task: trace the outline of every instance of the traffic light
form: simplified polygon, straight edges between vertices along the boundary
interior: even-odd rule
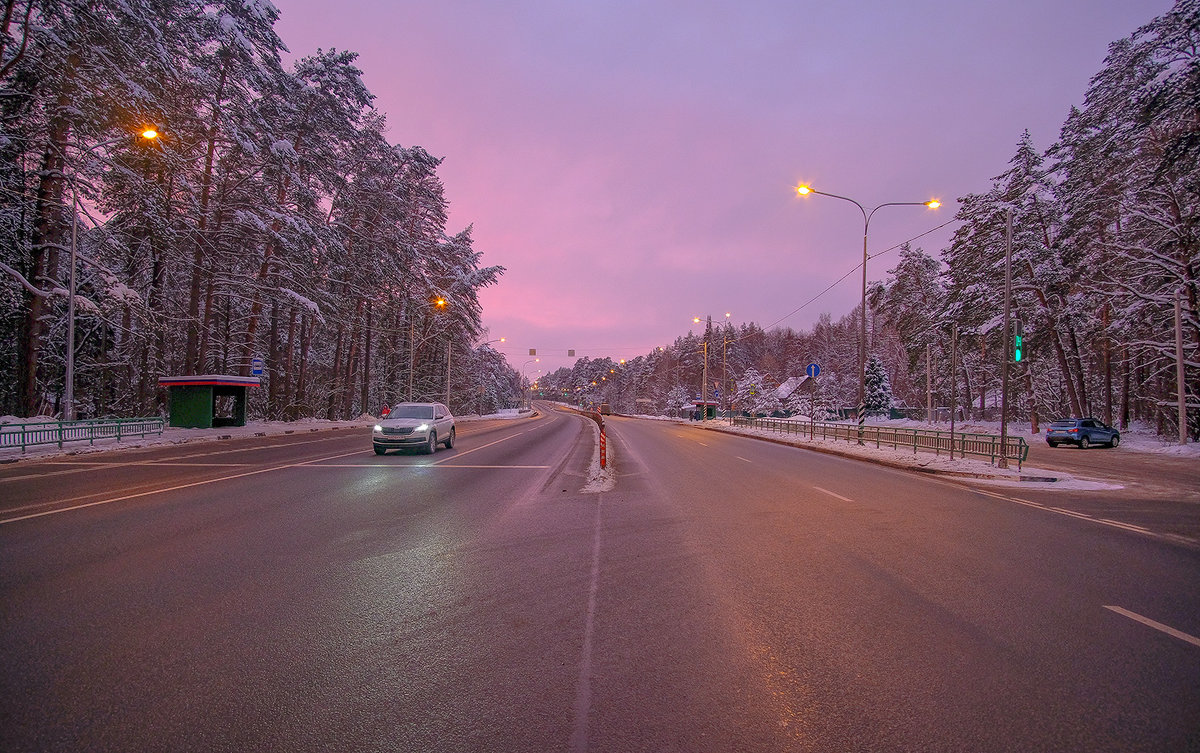
[[[1021,362],[1023,355],[1023,323],[1018,319],[1015,323],[1014,348],[1014,362]]]

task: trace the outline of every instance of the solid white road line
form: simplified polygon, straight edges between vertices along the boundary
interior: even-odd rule
[[[323,460],[331,460],[363,453],[363,450],[359,449],[352,452],[301,462],[269,467],[251,471],[164,488],[157,489],[106,499],[14,517],[0,519],[0,525],[41,517],[63,513],[101,505],[189,488],[280,470],[299,467]]]
[[[1104,605],[1104,608],[1124,616],[1174,637],[1196,646],[1200,647],[1200,638],[1188,634],[1171,627],[1118,606]]]
[[[436,463],[416,464],[391,464],[369,463],[322,463],[318,465],[304,466],[308,468],[376,468],[392,470],[421,469],[532,469],[544,470],[552,467],[545,465],[456,465]]]
[[[515,433],[481,446],[457,453],[451,457],[446,458],[442,460],[430,463],[431,466],[439,466],[441,465],[494,445],[550,425],[560,418],[554,415],[549,422],[539,424],[529,429]]]
[[[119,468],[138,466],[166,465],[169,461],[138,460],[119,462],[109,462],[85,460],[67,460],[58,459],[44,461],[46,465],[72,466],[65,470],[48,472],[43,474],[29,474],[0,478],[0,483],[22,480],[45,478],[54,476],[76,474],[100,469]],[[170,461],[178,461],[200,457],[241,452],[247,452],[284,446],[288,447],[332,441],[347,436],[342,435],[338,437],[326,437],[298,442],[269,445],[257,445],[253,447],[243,448],[220,447],[209,451],[173,456]],[[128,449],[152,449],[157,446],[150,446]]]
[[[364,449],[357,449],[351,452],[342,453],[322,458],[316,458],[301,462],[284,464],[236,474],[111,498],[0,519],[0,525],[41,517],[63,513],[126,500],[240,478],[283,469],[305,467],[317,463],[365,453]],[[548,424],[541,425],[509,436],[482,446],[458,453],[444,460],[418,466],[403,466],[406,467],[429,467],[438,466],[476,451],[534,430]],[[124,466],[141,465],[144,460],[114,465]],[[377,464],[364,464],[371,467],[382,467]],[[145,462],[146,465],[156,465],[160,463]],[[82,471],[86,469],[77,469],[66,473]],[[86,499],[90,494],[77,499]],[[69,502],[72,500],[62,500],[59,502]]]
[[[752,461],[740,456],[736,456],[735,455],[736,459],[743,461],[743,462],[752,463]]]
[[[1126,523],[1109,519],[1102,519],[1102,518],[1097,521],[1121,528],[1142,533],[1149,533],[1149,529],[1133,524]]]
[[[828,495],[836,498],[843,501],[848,502],[853,502],[853,500],[841,495],[817,486],[813,486],[814,489]]]
[[[594,519],[594,528],[591,565],[579,675],[574,712],[574,722],[570,743],[571,753],[586,753],[588,746],[588,722],[592,698],[591,682],[593,669],[593,642],[600,568],[602,520],[601,515],[603,498],[602,494],[597,496],[597,501]]]

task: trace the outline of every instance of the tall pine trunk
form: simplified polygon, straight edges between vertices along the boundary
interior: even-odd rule
[[[48,126],[48,142],[43,154],[36,198],[35,217],[31,242],[32,261],[27,280],[40,289],[57,286],[58,258],[66,242],[67,220],[64,216],[65,195],[64,156],[71,130],[70,121],[62,114],[71,102],[70,85],[78,58],[71,54],[53,118]],[[50,314],[46,296],[26,292],[26,314],[21,331],[21,365],[19,387],[24,414],[31,417],[39,412],[41,401],[39,386],[40,357],[47,331],[45,318]]]
[[[365,412],[369,411],[369,392],[371,371],[370,364],[372,337],[372,304],[369,299],[366,303],[365,318],[366,316],[363,351],[363,364],[361,388],[360,407],[361,411]]]
[[[185,372],[192,374],[198,373],[201,368],[199,348],[201,323],[200,300],[204,280],[208,271],[206,260],[207,230],[207,220],[212,191],[212,175],[215,159],[216,143],[228,70],[228,59],[223,56],[208,129],[204,168],[200,176],[201,194],[198,209],[197,230],[193,246],[193,262],[189,292],[189,301],[185,355]]]

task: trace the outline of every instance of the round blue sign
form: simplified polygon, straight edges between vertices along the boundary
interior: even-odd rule
[[[807,376],[815,378],[819,375],[820,371],[820,367],[816,363],[812,363],[807,366],[806,372]]]

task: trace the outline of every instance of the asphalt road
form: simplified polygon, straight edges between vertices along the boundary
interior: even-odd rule
[[[579,416],[547,411],[533,420],[461,427],[456,447],[433,455],[373,455],[367,435],[343,430],[66,458],[0,468],[0,748],[4,750],[712,751],[1200,751],[1200,550],[1135,531],[1060,514],[989,491],[679,424],[612,418],[607,433],[619,476],[611,492],[583,493],[594,430]]]

